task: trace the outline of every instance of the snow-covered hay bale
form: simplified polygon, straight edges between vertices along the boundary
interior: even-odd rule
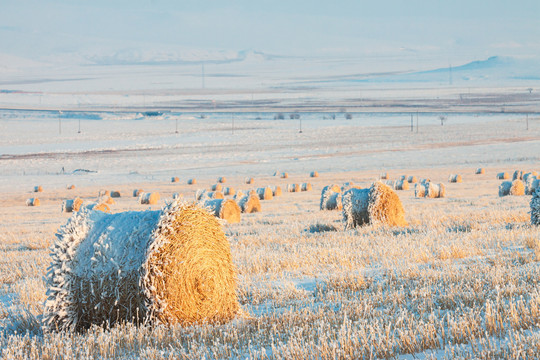
[[[288,178],[289,176],[287,172],[285,172],[281,174],[281,178]]]
[[[510,177],[509,173],[505,172],[501,172],[497,174],[497,179],[501,180],[505,180],[510,178]]]
[[[240,217],[241,210],[237,203],[231,199],[227,200],[223,199],[212,199],[204,201],[203,207],[207,208],[217,217],[225,220],[229,223],[236,223],[240,222],[241,216]]]
[[[396,181],[394,180],[385,180],[383,183],[388,186],[392,189],[395,189],[396,187]]]
[[[275,196],[273,197],[282,196],[282,190],[280,186],[276,186],[272,187],[273,196]]]
[[[388,178],[388,174],[386,173],[381,173],[380,175],[380,179],[383,180],[387,180]]]
[[[110,213],[110,208],[107,204],[103,203],[92,203],[85,206],[88,210],[92,210],[101,211],[106,213]]]
[[[426,188],[424,184],[420,183],[416,183],[415,186],[415,197],[425,197],[426,192]]]
[[[299,192],[301,191],[301,187],[300,184],[288,184],[287,187],[287,192]]]
[[[485,174],[485,169],[483,168],[477,168],[475,172],[475,174],[479,175],[481,174]]]
[[[233,196],[235,195],[236,191],[233,187],[228,187],[224,188],[224,192],[223,190],[224,195]]]
[[[437,184],[430,182],[424,184],[426,190],[425,191],[425,197],[430,198],[441,198],[445,197],[446,193],[444,184],[441,183]]]
[[[401,181],[406,181],[408,177],[407,175],[402,175],[397,179]]]
[[[245,178],[245,183],[248,184],[253,184],[254,182],[254,178],[250,177],[249,178]]]
[[[222,185],[218,183],[217,184],[213,184],[211,188],[212,191],[222,191]]]
[[[110,191],[110,197],[113,198],[119,198],[121,197],[121,193],[118,191]]]
[[[210,191],[212,192],[207,192],[206,194],[208,198],[209,199],[224,199],[224,194],[220,191]]]
[[[263,188],[257,188],[256,192],[257,192],[258,195],[260,200],[272,200],[273,198],[273,192],[271,188],[269,187],[265,187]]]
[[[34,192],[43,192],[43,187],[40,185],[34,187]]]
[[[454,183],[461,183],[462,181],[462,176],[458,174],[451,174],[449,177],[449,182]]]
[[[428,178],[423,178],[419,180],[419,183],[422,184],[426,184],[432,181]]]
[[[139,197],[141,193],[145,192],[141,189],[134,189],[133,192],[133,197]]]
[[[301,186],[301,191],[310,191],[312,190],[312,186],[311,183],[302,183]]]
[[[40,202],[39,198],[30,198],[26,200],[26,205],[29,206],[40,206]]]
[[[519,170],[515,170],[515,172],[513,174],[512,180],[522,180],[523,176],[523,171]]]
[[[534,225],[540,225],[540,190],[536,189],[534,192],[530,202],[531,223]]]
[[[179,182],[179,178],[177,177],[172,177],[171,180],[172,183],[176,183]]]
[[[411,176],[413,175],[409,176],[407,180],[409,184],[410,183],[417,183],[418,181],[417,177],[415,176]]]
[[[115,203],[114,199],[108,195],[104,195],[99,198],[98,197],[98,202],[106,203],[106,204],[110,205],[114,205]]]
[[[194,178],[190,178],[189,180],[188,178],[187,184],[189,185],[193,185],[197,184],[197,180]]]
[[[83,200],[77,197],[78,198],[64,200],[62,204],[62,212],[78,212],[83,204]]]
[[[108,190],[100,190],[98,193],[98,197],[110,197],[110,191]]]
[[[158,192],[144,193],[144,192],[140,194],[139,199],[139,203],[142,204],[150,205],[154,205],[158,203],[160,199],[160,195]]]
[[[517,179],[516,180],[503,182],[499,187],[499,196],[508,196],[506,195],[520,196],[525,195],[525,186],[521,180]]]
[[[379,181],[372,184],[369,189],[359,189],[353,188],[346,191],[343,195],[343,213],[346,229],[365,224],[396,226],[407,226],[404,216],[404,210],[401,202],[397,194],[388,186]]]
[[[342,210],[342,197],[341,188],[337,185],[333,184],[324,187],[321,193],[320,210]]]
[[[57,234],[57,239],[51,248],[52,261],[47,274],[48,297],[45,303],[43,322],[45,331],[80,331],[94,325],[113,325],[123,321],[140,323],[189,325],[207,323],[224,323],[234,318],[239,312],[236,290],[236,273],[231,257],[230,245],[219,222],[211,213],[197,205],[174,202],[157,211],[125,212],[114,214],[84,210],[73,215]]]
[[[407,180],[406,179],[402,179],[395,182],[395,190],[409,190],[409,184]]]
[[[226,183],[227,180],[226,177],[223,176],[218,178],[218,183]]]
[[[319,177],[319,173],[317,171],[313,171],[310,173],[310,177],[314,178]]]
[[[251,213],[260,212],[261,210],[261,203],[258,196],[254,194],[250,194],[252,195],[248,195],[238,198],[237,197],[237,202],[240,208],[242,213]]]
[[[75,185],[71,184],[73,185],[68,186],[67,188],[68,190],[72,190],[75,189]]]
[[[523,176],[522,180],[525,182],[530,178],[537,178],[538,175],[537,172],[533,171],[531,172],[530,172],[523,174]]]
[[[525,195],[533,195],[535,192],[540,186],[540,180],[535,176],[528,176],[525,180],[525,175],[524,177]]]

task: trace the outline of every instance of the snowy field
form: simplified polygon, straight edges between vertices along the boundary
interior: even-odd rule
[[[534,358],[540,351],[540,230],[529,224],[529,196],[498,197],[499,171],[539,170],[540,118],[530,115],[528,131],[524,114],[448,113],[442,127],[439,113],[423,112],[413,118],[414,130],[410,132],[411,113],[354,113],[349,121],[343,113],[300,113],[300,119],[290,119],[290,112],[283,112],[284,120],[273,118],[280,112],[234,113],[165,113],[160,116],[145,116],[136,112],[71,112],[0,110],[0,253],[0,350],[2,358],[19,359],[87,358],[92,359],[254,358],[297,359],[372,358],[425,359],[486,358]],[[219,176],[227,176],[229,186],[246,191],[254,187],[312,182],[313,192],[285,193],[271,201],[263,201],[261,213],[243,214],[240,224],[224,224],[239,277],[239,300],[247,316],[222,326],[166,327],[138,327],[127,325],[106,330],[96,327],[83,334],[43,334],[39,323],[46,291],[43,277],[50,262],[48,254],[56,231],[70,216],[61,212],[61,201],[77,196],[94,201],[101,189],[121,191],[112,211],[157,209],[177,191],[191,201],[197,188],[209,188]],[[345,231],[341,211],[319,211],[320,192],[325,185],[350,181],[366,187],[384,171],[393,179],[405,174],[446,184],[448,197],[440,199],[414,198],[414,189],[398,191],[410,227],[403,229],[365,227]],[[130,195],[135,188],[161,192],[160,205],[142,206]],[[463,183],[448,184],[448,176],[454,172],[463,175]],[[26,207],[26,198],[39,196],[41,207]],[[272,175],[277,171],[290,173],[287,180]],[[255,178],[254,186],[243,183],[246,175]],[[476,167],[486,167],[485,175],[474,175]],[[192,187],[185,183],[194,176],[200,182]],[[42,194],[31,192],[36,185],[44,186]],[[319,178],[308,177],[313,169],[321,173]],[[171,183],[171,176],[179,176],[180,183]]]

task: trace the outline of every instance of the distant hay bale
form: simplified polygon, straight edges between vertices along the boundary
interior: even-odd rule
[[[40,202],[39,198],[30,198],[26,200],[26,205],[29,206],[40,206]]]
[[[279,171],[275,171],[273,174],[273,176],[278,177],[276,176],[281,176],[282,173]]]
[[[312,186],[311,183],[302,183],[301,186],[301,191],[310,191],[312,190]]]
[[[177,177],[172,177],[171,180],[172,183],[176,183],[179,182],[179,178]]]
[[[229,223],[236,223],[240,222],[241,218],[241,210],[237,203],[233,200],[219,199],[212,199],[204,201],[204,207],[210,209],[213,214],[217,217],[225,220]]]
[[[299,192],[301,191],[301,187],[300,184],[288,184],[287,187],[287,192]]]
[[[218,220],[210,213],[196,204],[173,202],[161,210],[108,214],[97,211],[81,211],[72,216],[64,226],[59,229],[56,242],[52,245],[52,260],[46,278],[48,298],[45,303],[43,321],[44,331],[82,331],[94,325],[113,326],[118,323],[127,322],[190,326],[196,324],[220,324],[232,320],[240,311],[236,290],[236,272],[232,261],[229,243]]]
[[[281,178],[288,178],[289,176],[287,172],[285,172],[281,174]]]
[[[115,198],[119,198],[121,197],[121,193],[118,191],[110,191],[110,197]]]
[[[396,181],[395,185],[395,189],[398,190],[409,190],[409,184],[406,178]]]
[[[254,182],[254,178],[250,177],[249,178],[245,178],[245,183],[248,184],[253,184]]]
[[[509,179],[510,177],[509,173],[505,172],[502,172],[497,174],[497,179],[504,180]]]
[[[198,189],[195,194],[195,200],[198,201],[203,201],[207,199],[209,199],[206,189]]]
[[[226,183],[227,179],[226,181],[226,177],[222,176],[224,177],[219,177],[218,179],[218,183]]]
[[[158,192],[144,193],[144,192],[140,194],[139,198],[139,202],[140,204],[149,205],[154,205],[158,203],[160,199],[160,195]]]
[[[72,199],[64,200],[62,204],[62,212],[66,212],[70,213],[71,212],[78,212],[83,204],[83,200],[77,197],[78,198]]]
[[[242,197],[246,195],[240,190],[238,190],[234,195],[233,197],[236,199],[242,198]]]
[[[319,177],[319,173],[317,171],[313,171],[310,173],[310,177],[314,178]]]
[[[401,202],[397,194],[388,186],[377,180],[369,189],[359,189],[353,188],[346,191],[343,195],[343,214],[346,229],[367,224],[397,226],[403,227],[408,225],[404,217],[404,210]]]
[[[273,198],[273,192],[271,188],[267,186],[268,187],[261,188],[257,188],[256,192],[257,192],[258,195],[260,200],[272,200]]]
[[[110,213],[110,208],[107,204],[103,203],[92,203],[85,206],[88,210],[90,210],[101,211],[106,213]]]
[[[475,174],[485,174],[485,169],[483,168],[477,168],[475,172]]]
[[[426,189],[424,184],[420,183],[416,183],[415,186],[415,197],[425,197],[425,191]]]
[[[233,196],[235,195],[236,191],[233,187],[226,187],[224,190],[224,195]]]
[[[211,199],[224,199],[224,194],[220,191],[211,191],[206,193],[208,198]]]
[[[254,194],[250,194],[252,195],[247,195],[237,199],[238,204],[243,214],[244,213],[251,213],[260,212],[261,210],[261,203],[258,196]]]
[[[523,174],[522,180],[525,182],[530,178],[537,178],[538,175],[537,172],[533,171],[531,172],[530,172]]]
[[[540,190],[536,189],[532,194],[533,195],[531,199],[530,204],[531,221],[532,225],[540,225]]]
[[[518,179],[511,181],[503,181],[499,187],[499,196],[501,197],[511,195],[516,196],[520,196],[525,195],[525,186],[521,180]]]
[[[143,192],[145,192],[141,189],[136,189],[134,190],[133,191],[133,197],[137,197]]]
[[[98,193],[98,197],[101,197],[110,196],[110,191],[108,190],[100,190]]]
[[[449,182],[454,183],[461,183],[462,181],[462,176],[458,174],[451,174],[449,177]]]
[[[105,195],[100,197],[98,202],[102,202],[108,204],[108,205],[112,205],[116,203],[115,202],[113,198],[107,195]]]
[[[273,195],[274,197],[281,196],[282,196],[282,190],[280,186],[274,186],[272,189]]]
[[[419,183],[422,184],[426,184],[432,181],[428,178],[423,178],[419,180]]]
[[[388,186],[392,189],[395,189],[396,185],[396,181],[394,180],[385,180],[383,183]]]
[[[212,191],[222,191],[222,185],[218,183],[217,184],[213,184],[211,188]]]
[[[68,190],[72,190],[75,189],[75,185],[71,184],[73,185],[68,186],[67,188]]]
[[[387,180],[388,178],[388,174],[386,173],[381,173],[380,175],[380,179],[383,180]]]
[[[409,184],[410,183],[417,183],[418,181],[417,177],[415,176],[411,176],[413,175],[409,176],[407,180]]]
[[[437,184],[430,182],[424,185],[426,189],[425,192],[425,197],[430,198],[442,198],[446,196],[445,188],[444,184],[441,183]]]
[[[533,195],[540,184],[540,180],[535,177],[537,176],[527,176],[525,180],[525,175],[524,177],[525,193],[525,195]]]
[[[408,177],[407,175],[401,175],[398,180],[402,181],[406,181]]]
[[[172,199],[175,200],[180,199],[178,198],[183,197],[183,195],[177,192],[176,192],[172,194]]]
[[[324,187],[321,193],[320,210],[342,210],[342,197],[341,188],[337,185],[333,184]]]
[[[188,178],[187,184],[189,185],[193,185],[197,184],[197,180],[194,178],[190,178],[189,180]]]
[[[523,176],[523,171],[519,170],[515,170],[515,172],[513,174],[512,180],[522,180]]]
[[[39,186],[35,186],[34,188],[34,192],[43,192],[43,188],[40,184]]]

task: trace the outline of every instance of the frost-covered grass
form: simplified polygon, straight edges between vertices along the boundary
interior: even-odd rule
[[[109,329],[93,328],[84,333],[43,334],[39,324],[46,290],[42,278],[49,263],[48,251],[55,229],[64,223],[69,215],[60,212],[61,198],[72,195],[71,191],[55,189],[43,194],[43,206],[35,208],[20,205],[21,194],[9,195],[0,211],[0,357],[17,359],[88,358],[148,359],[252,358],[269,359],[400,358],[534,358],[540,351],[540,229],[529,224],[528,206],[529,196],[498,198],[495,173],[502,169],[488,168],[486,175],[475,175],[473,166],[463,170],[464,183],[447,184],[447,197],[442,199],[415,199],[414,190],[398,191],[404,206],[409,227],[404,229],[367,227],[345,230],[340,211],[319,211],[319,195],[324,185],[349,181],[365,186],[380,171],[324,174],[314,180],[302,175],[315,186],[313,192],[285,193],[271,201],[262,201],[263,212],[244,215],[241,223],[225,226],[239,278],[238,296],[247,315],[223,326],[167,327],[138,327],[128,324]],[[147,209],[128,194],[131,188],[152,188],[165,195],[179,190],[192,199],[195,187],[155,182],[131,185],[118,189],[127,196],[118,199],[113,211]],[[409,170],[391,171],[392,178],[405,173],[442,181],[455,169]],[[289,179],[256,177],[257,186],[298,182],[294,175]],[[242,184],[242,178],[228,177],[228,184],[246,191],[251,185]],[[97,194],[98,186],[77,188],[81,194]],[[215,179],[201,179],[201,187],[208,187]]]

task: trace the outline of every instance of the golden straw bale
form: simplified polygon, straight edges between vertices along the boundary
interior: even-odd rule
[[[64,200],[62,204],[62,212],[78,212],[83,204],[83,200],[77,197],[78,198],[72,199]]]
[[[72,190],[75,189],[75,185],[71,184],[73,185],[68,186],[67,188],[68,190]]]
[[[512,180],[522,180],[523,176],[523,171],[519,170],[515,170],[515,172],[513,174]]]
[[[301,186],[301,191],[310,191],[312,190],[312,186],[311,183],[302,183]]]
[[[145,192],[141,189],[136,189],[134,190],[133,191],[133,197],[137,197],[143,192]]]
[[[396,181],[395,185],[395,189],[398,190],[408,190],[409,188],[409,184],[407,180],[407,179],[404,178],[404,179]]]
[[[511,187],[509,191],[509,195],[518,196],[526,195],[525,194],[525,187],[522,181],[518,179],[517,179],[513,181]]]
[[[261,210],[261,203],[258,196],[254,194],[250,194],[252,195],[247,195],[240,198],[237,198],[238,204],[240,208],[243,213],[251,213],[260,212]]]
[[[27,198],[26,205],[29,206],[40,206],[40,202],[39,198],[29,198],[28,200]]]
[[[35,186],[34,188],[34,192],[43,192],[43,188],[40,184],[39,186]]]
[[[187,204],[174,201],[160,210],[108,214],[97,211],[81,211],[72,216],[64,226],[59,229],[56,241],[51,248],[52,258],[46,280],[48,289],[43,318],[44,331],[82,331],[94,325],[113,326],[118,323],[127,322],[189,326],[197,324],[222,324],[235,318],[240,310],[236,290],[236,271],[232,261],[230,246],[219,221],[207,210],[196,204]]]
[[[100,190],[98,194],[98,197],[101,197],[110,196],[110,191],[108,190]]]
[[[226,187],[224,190],[224,195],[234,196],[236,192],[234,188],[232,187]]]
[[[226,177],[222,176],[224,177],[219,177],[218,179],[218,183],[226,183],[227,179],[226,181]]]
[[[425,189],[425,184],[420,183],[416,183],[415,186],[415,197],[425,197],[426,191],[425,193],[426,187]]]
[[[211,199],[224,199],[224,194],[220,191],[214,191],[212,192],[208,192],[208,197]]]
[[[537,178],[537,174],[538,175],[535,171],[531,171],[533,172],[530,172],[523,174],[522,180],[525,182],[530,178]]]
[[[449,182],[454,183],[461,183],[462,181],[462,176],[458,174],[451,174],[449,177]]]
[[[245,183],[248,184],[253,184],[254,182],[254,178],[250,177],[251,178],[245,178]]]
[[[388,178],[388,174],[386,173],[381,173],[380,175],[380,179],[383,180],[387,180]]]
[[[214,191],[222,191],[222,185],[218,183],[213,185],[212,184],[211,190]]]
[[[171,180],[172,183],[176,183],[179,182],[179,178],[177,177],[172,177]]]
[[[272,200],[273,198],[273,192],[271,188],[267,186],[268,187],[261,188],[257,188],[257,190],[256,191],[261,201],[262,200]]]
[[[287,192],[299,192],[301,191],[301,187],[300,184],[288,184],[287,187]]]
[[[320,210],[342,210],[342,199],[341,188],[337,185],[333,184],[324,187],[321,193]]]
[[[108,205],[112,205],[116,203],[115,202],[113,198],[107,195],[103,196],[102,196],[98,199],[99,201],[97,202],[102,202],[108,204]]]
[[[219,199],[211,199],[204,202],[204,207],[207,208],[217,217],[225,220],[229,223],[236,223],[240,222],[241,218],[241,210],[237,203],[233,200]]]
[[[477,168],[475,174],[485,174],[485,169],[483,168]]]
[[[530,202],[531,223],[534,225],[540,225],[540,191],[536,190],[531,194],[533,195]]]
[[[190,178],[192,179],[188,179],[187,184],[189,185],[193,185],[197,184],[197,180],[194,178]]]
[[[540,184],[540,180],[535,176],[528,176],[527,175],[526,180],[523,181],[525,186],[525,195],[533,195]],[[525,180],[525,175],[524,178]]]
[[[319,173],[317,171],[313,171],[310,173],[310,177],[317,178],[315,177],[319,177]]]
[[[280,186],[274,186],[272,189],[273,195],[274,197],[281,196],[282,196],[282,190]]]
[[[410,183],[417,183],[418,181],[417,177],[416,176],[412,176],[412,175],[408,177],[407,181]]]
[[[446,196],[445,188],[444,184],[441,183],[437,184],[430,182],[429,182],[424,185],[426,188],[425,193],[425,197],[430,198],[442,198]]]
[[[504,180],[509,179],[510,177],[509,173],[505,172],[502,172],[497,174],[497,179]]]
[[[110,208],[107,204],[103,203],[92,203],[85,206],[85,207],[90,210],[101,211],[101,212],[110,213]]]
[[[236,199],[240,199],[241,198],[246,195],[240,190],[238,190],[233,197]]]
[[[150,205],[154,205],[158,203],[160,199],[160,195],[158,192],[144,193],[144,192],[140,194],[139,199],[139,203],[141,204]]]
[[[288,178],[289,176],[287,172],[285,172],[281,174],[281,178]]]
[[[118,191],[110,191],[110,197],[115,198],[117,198],[121,197],[121,193]]]

